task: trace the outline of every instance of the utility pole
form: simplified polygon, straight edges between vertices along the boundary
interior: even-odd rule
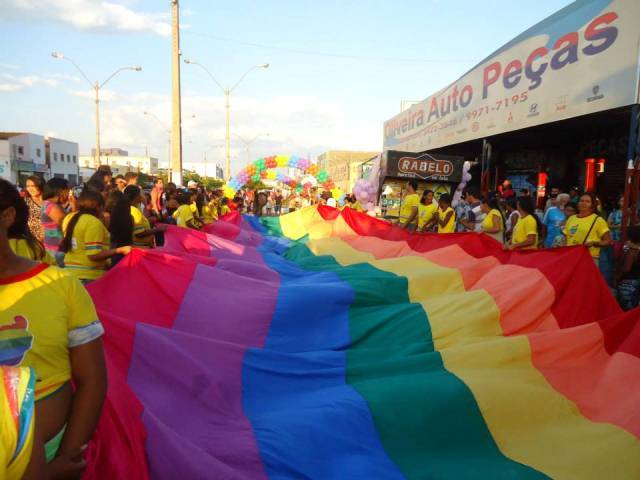
[[[172,118],[171,141],[171,156],[170,160],[171,176],[171,181],[177,185],[182,185],[182,143],[181,120],[181,93],[180,70],[180,58],[181,54],[180,49],[179,26],[179,0],[172,0]]]

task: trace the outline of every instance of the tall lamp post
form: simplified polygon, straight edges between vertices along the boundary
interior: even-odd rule
[[[213,75],[206,67],[192,59],[186,59],[183,61],[187,64],[196,65],[203,69],[223,92],[225,97],[225,158],[226,162],[225,175],[227,179],[231,179],[230,162],[230,95],[251,71],[261,68],[265,69],[269,67],[268,63],[253,66],[247,70],[231,88],[225,88]]]
[[[247,163],[251,162],[250,152],[250,148],[253,143],[259,138],[262,136],[268,137],[270,133],[267,133],[263,134],[259,134],[250,140],[247,140],[241,136],[237,134],[233,134],[235,136],[243,142],[245,146],[247,158]]]
[[[123,67],[119,68],[102,82],[97,81],[92,82],[80,67],[70,58],[65,56],[61,53],[54,50],[51,54],[54,59],[66,60],[73,64],[74,66],[82,76],[91,86],[94,90],[95,94],[95,112],[96,134],[96,151],[95,156],[96,168],[100,163],[100,121],[99,104],[100,100],[99,96],[101,88],[105,86],[112,78],[122,71],[126,70],[141,71],[142,67],[138,65]]]

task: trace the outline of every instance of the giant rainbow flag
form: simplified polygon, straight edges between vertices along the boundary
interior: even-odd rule
[[[409,234],[386,223],[352,211],[311,207],[279,218],[229,217],[200,232],[170,228],[165,248],[149,251],[135,250],[104,278],[88,286],[106,328],[105,343],[110,380],[108,397],[96,436],[90,447],[88,478],[111,479],[476,479],[639,479],[640,467],[640,324],[638,312],[621,313],[584,247],[522,253],[503,252],[494,240],[477,234]]]

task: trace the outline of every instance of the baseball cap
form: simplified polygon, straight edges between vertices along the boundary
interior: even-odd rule
[[[188,180],[187,187],[190,188],[196,188],[197,186],[197,182],[190,180],[189,182]]]

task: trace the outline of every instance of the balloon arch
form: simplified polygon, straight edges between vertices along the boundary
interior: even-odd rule
[[[277,155],[261,158],[247,166],[230,179],[227,185],[236,192],[249,182],[257,182],[261,180],[274,180],[286,185],[298,193],[306,191],[315,186],[321,187],[326,190],[331,190],[335,189],[335,184],[326,171],[319,169],[316,164],[305,158],[294,156]],[[301,171],[304,176],[311,176],[317,181],[316,186],[309,182],[301,183],[285,174],[276,171],[277,168],[294,168]]]

